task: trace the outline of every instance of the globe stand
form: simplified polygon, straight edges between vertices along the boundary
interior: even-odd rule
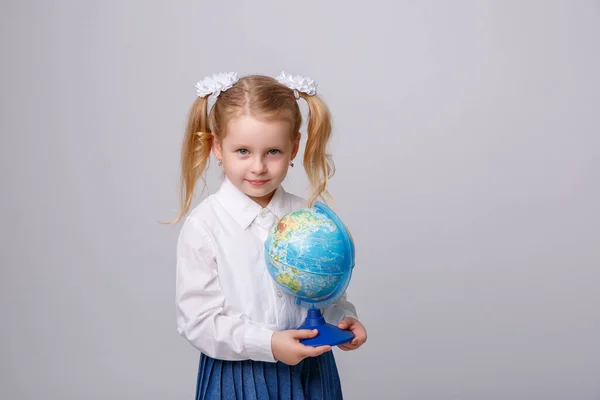
[[[304,323],[296,329],[318,329],[318,334],[315,338],[301,339],[300,342],[305,345],[316,347],[326,345],[335,346],[349,342],[354,338],[354,334],[350,331],[341,329],[336,326],[327,323],[323,317],[320,310],[312,306],[308,311],[307,317]]]

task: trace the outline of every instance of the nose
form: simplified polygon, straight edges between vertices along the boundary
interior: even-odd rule
[[[266,172],[266,164],[264,161],[263,157],[259,156],[256,156],[253,160],[252,162],[251,171],[257,175]]]

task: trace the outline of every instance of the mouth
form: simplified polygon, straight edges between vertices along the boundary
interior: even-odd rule
[[[250,185],[255,186],[262,186],[268,182],[270,180],[248,180],[248,179],[246,180]]]

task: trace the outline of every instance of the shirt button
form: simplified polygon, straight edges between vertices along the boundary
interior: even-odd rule
[[[277,289],[277,295],[280,299],[283,295],[280,289]]]

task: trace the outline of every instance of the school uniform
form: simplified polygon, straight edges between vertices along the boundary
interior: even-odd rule
[[[267,207],[263,208],[238,189],[226,178],[217,192],[208,197],[187,216],[180,233],[177,247],[176,301],[178,332],[201,352],[196,399],[234,399],[238,398],[277,399],[336,399],[342,397],[338,373],[332,351],[317,357],[305,359],[293,367],[275,360],[271,348],[271,337],[275,331],[293,329],[301,325],[306,317],[307,309],[296,304],[293,296],[277,288],[266,268],[264,257],[264,242],[272,226],[283,216],[293,211],[307,207],[306,200],[285,191],[282,186],[277,189]],[[322,311],[327,323],[337,325],[344,316],[357,318],[355,308],[345,294],[334,304]]]

